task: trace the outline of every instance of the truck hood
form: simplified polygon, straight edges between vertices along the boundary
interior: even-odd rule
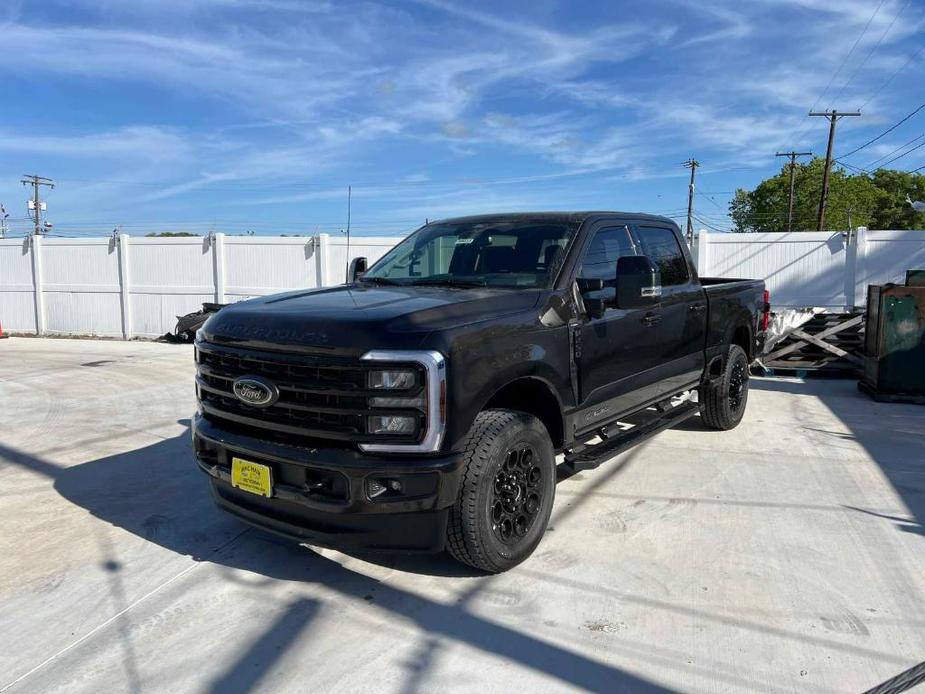
[[[338,287],[288,292],[244,301],[225,307],[210,318],[200,331],[202,339],[212,342],[242,344],[257,348],[299,347],[352,355],[376,348],[416,348],[431,331],[450,329],[531,309],[537,305],[542,290],[525,289],[371,286],[344,285]]]

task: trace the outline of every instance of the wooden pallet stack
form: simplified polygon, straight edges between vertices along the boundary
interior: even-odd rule
[[[838,313],[820,313],[793,331],[773,348],[770,353],[761,358],[762,363],[767,369],[778,370],[811,371],[838,373],[860,373],[863,369],[864,332],[865,316],[863,312]]]

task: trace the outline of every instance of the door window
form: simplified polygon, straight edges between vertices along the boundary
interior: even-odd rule
[[[675,234],[667,228],[651,227],[639,227],[639,234],[642,253],[650,259],[660,270],[662,287],[685,284],[689,281],[689,271],[688,266]]]
[[[600,229],[596,232],[584,254],[578,276],[585,279],[601,279],[604,283],[604,289],[599,292],[590,293],[588,298],[598,298],[611,301],[615,298],[616,268],[617,261],[620,257],[636,255],[633,242],[625,226]]]

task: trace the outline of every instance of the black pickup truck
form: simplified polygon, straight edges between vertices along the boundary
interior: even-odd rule
[[[346,285],[285,293],[241,302],[220,310],[200,329],[195,345],[198,409],[193,428],[194,451],[219,506],[251,524],[312,544],[357,550],[447,550],[460,561],[490,572],[503,572],[528,557],[539,544],[550,517],[557,481],[572,471],[593,468],[645,438],[699,412],[705,426],[729,430],[741,420],[748,397],[748,369],[767,318],[768,298],[762,281],[698,278],[679,228],[669,219],[632,212],[490,214],[432,222],[418,229],[367,270],[363,258],[352,262]]]

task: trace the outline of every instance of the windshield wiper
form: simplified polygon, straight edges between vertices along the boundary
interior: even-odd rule
[[[407,282],[399,281],[395,279],[383,277],[361,277],[360,281],[364,283],[399,286],[407,286]]]
[[[449,277],[447,278],[426,278],[414,281],[410,283],[413,286],[447,286],[470,287],[482,287],[487,286],[487,282],[478,280],[467,280]]]

